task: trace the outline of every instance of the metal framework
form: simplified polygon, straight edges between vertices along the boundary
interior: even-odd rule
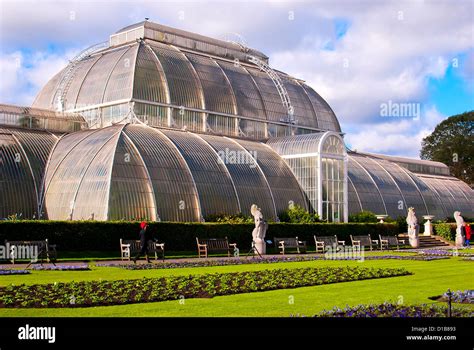
[[[53,98],[51,102],[53,108],[56,107],[55,109],[62,112],[65,106],[65,99],[68,90],[73,80],[75,69],[78,63],[84,59],[88,57],[95,52],[109,47],[109,42],[105,41],[91,46],[82,51],[71,60],[61,76],[57,87],[54,93]]]
[[[294,109],[291,103],[289,94],[284,86],[282,81],[278,74],[267,64],[261,60],[256,57],[251,55],[247,55],[249,61],[255,64],[270,77],[274,84],[278,92],[282,102],[287,111],[287,115],[286,119],[281,119],[281,121],[286,122],[290,124],[297,124],[297,120],[295,120],[294,115]]]

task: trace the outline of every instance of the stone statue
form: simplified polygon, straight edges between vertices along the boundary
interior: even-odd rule
[[[260,208],[256,205],[252,203],[251,209],[251,213],[254,218],[255,223],[255,227],[252,233],[253,240],[253,244],[260,254],[266,254],[266,247],[264,239],[265,237],[268,226],[267,222],[264,220],[263,215]]]
[[[419,247],[419,236],[418,238],[419,228],[418,221],[413,207],[410,207],[407,216],[406,221],[408,225],[408,232],[409,242],[412,248],[417,248]]]
[[[464,243],[465,235],[465,223],[463,217],[461,216],[461,212],[455,210],[454,214],[454,218],[456,222],[457,227],[456,230],[455,243],[456,247],[463,247]]]

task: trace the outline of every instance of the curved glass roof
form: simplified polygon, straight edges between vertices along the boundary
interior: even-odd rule
[[[0,128],[0,218],[5,218],[11,215],[16,215],[24,219],[38,218],[41,208],[38,207],[39,199],[42,194],[42,187],[45,168],[50,153],[58,139],[58,137],[51,133],[46,131],[40,131],[12,128]]]
[[[467,184],[451,176],[435,176],[413,173],[399,164],[404,158],[398,158],[397,163],[391,162],[381,157],[371,157],[350,152],[349,156],[348,169],[348,179],[349,209],[351,214],[364,210],[368,210],[378,214],[386,214],[394,218],[406,215],[408,207],[414,207],[418,215],[434,215],[438,220],[453,216],[454,211],[459,210],[466,216],[470,217],[474,216],[474,206],[471,200],[473,191]],[[415,164],[415,160],[411,160],[411,164]]]
[[[196,120],[203,119],[198,115],[209,114],[247,118],[251,120],[272,122],[276,124],[286,125],[287,112],[283,105],[278,91],[272,79],[255,65],[248,62],[241,62],[237,64],[232,60],[152,40],[146,39],[139,42],[133,42],[101,51],[76,62],[69,75],[64,94],[64,110],[79,112],[106,106],[122,104],[129,101],[171,108],[172,112],[168,110],[163,114],[177,113],[183,108],[189,113],[197,113]],[[299,127],[320,130],[341,131],[337,118],[327,103],[312,89],[304,83],[281,72],[277,72],[289,96],[294,110],[295,128]],[[53,109],[58,102],[53,100],[58,97],[56,90],[67,71],[67,67],[48,82],[37,96],[33,104],[34,107]],[[172,118],[180,118],[176,114]]]
[[[97,220],[140,219],[175,221],[199,221],[207,215],[224,213],[229,214],[243,213],[250,216],[250,206],[255,203],[261,208],[266,218],[276,220],[279,212],[287,209],[289,200],[304,207],[304,195],[286,163],[269,147],[261,143],[173,130],[152,128],[147,126],[126,124],[66,135],[59,141],[52,154],[52,159],[46,171],[45,192],[45,204],[49,219],[86,219],[92,217]]]

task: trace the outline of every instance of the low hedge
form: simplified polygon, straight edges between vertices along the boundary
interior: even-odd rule
[[[58,251],[117,251],[119,247],[119,239],[138,239],[139,230],[139,222],[60,221],[48,221],[35,220],[31,221],[0,221],[0,242],[2,243],[6,240],[40,240],[48,238],[51,243],[57,245]],[[236,242],[241,251],[250,248],[251,236],[254,224],[196,223],[151,222],[149,226],[150,233],[161,242],[165,242],[167,251],[196,251],[196,237],[203,238],[217,238],[227,236],[230,242]],[[397,235],[397,228],[396,224],[362,223],[316,223],[312,224],[270,223],[265,239],[271,240],[275,237],[297,237],[301,240],[305,240],[309,246],[314,246],[313,235],[322,236],[337,235],[339,240],[346,240],[347,244],[351,241],[349,235],[370,235],[375,238],[380,234],[385,235]]]

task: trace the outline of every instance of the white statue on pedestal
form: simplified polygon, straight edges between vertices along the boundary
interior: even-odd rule
[[[409,242],[412,248],[417,248],[419,247],[419,236],[418,238],[419,228],[418,221],[413,207],[410,207],[407,216],[406,221],[408,225],[408,232]]]
[[[465,232],[465,223],[463,217],[461,216],[461,212],[455,210],[454,214],[454,218],[457,226],[456,231],[455,243],[456,247],[462,247],[464,246]]]
[[[259,254],[266,254],[266,247],[264,239],[265,237],[268,226],[267,222],[264,219],[260,209],[257,205],[253,204],[251,207],[251,213],[254,218],[255,223],[255,227],[252,233],[254,247],[256,248]]]

